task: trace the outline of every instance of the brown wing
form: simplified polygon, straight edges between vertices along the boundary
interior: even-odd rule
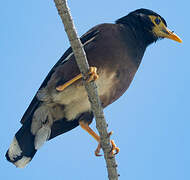
[[[63,55],[60,59],[53,67],[43,82],[39,89],[40,89],[46,86],[52,75],[55,71],[58,66],[61,65],[65,65],[63,64],[71,59],[72,58],[70,58],[73,52],[71,46]],[[27,109],[24,114],[20,122],[23,124],[23,123],[32,118],[33,114],[40,104],[41,102],[37,99],[36,95],[35,95],[32,101]],[[94,39],[97,36],[98,32],[97,28],[96,27],[90,30],[86,33],[80,38],[81,41],[84,46],[84,47],[90,44]]]

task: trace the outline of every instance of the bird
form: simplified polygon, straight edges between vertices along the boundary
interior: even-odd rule
[[[67,49],[63,55],[53,67],[50,71],[38,90],[22,118],[21,121],[22,126],[15,135],[11,144],[5,155],[7,159],[17,167],[24,168],[32,159],[37,151],[46,141],[50,140],[79,126],[90,134],[98,142],[98,146],[94,154],[98,156],[101,148],[99,135],[94,132],[90,127],[90,125],[94,117],[84,85],[84,81],[90,82],[96,81],[98,94],[100,98],[102,107],[104,108],[111,104],[124,94],[130,85],[139,67],[146,49],[151,44],[161,39],[167,38],[181,43],[182,41],[175,33],[167,28],[167,24],[163,17],[151,10],[142,8],[133,11],[125,16],[118,19],[113,23],[105,23],[97,25],[82,35],[80,39],[87,57],[89,65],[88,79],[83,79],[76,62],[74,54],[71,47]],[[119,149],[111,139],[112,150],[111,152],[113,155],[118,153]]]

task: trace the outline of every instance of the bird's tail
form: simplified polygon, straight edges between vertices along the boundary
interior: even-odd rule
[[[40,106],[33,112],[28,117],[26,121],[24,121],[22,126],[17,133],[16,133],[12,143],[9,148],[6,154],[6,156],[7,160],[11,162],[15,165],[20,168],[23,168],[31,161],[35,154],[38,149],[49,139],[51,132],[51,128],[53,121],[51,113],[48,107],[44,106]]]
[[[35,137],[31,131],[31,121],[27,121],[29,122],[23,124],[23,125],[15,135],[11,144],[6,154],[6,156],[7,160],[11,162],[16,166],[20,168],[24,168],[31,160],[35,154],[37,150],[36,151],[34,143]]]
[[[36,152],[46,141],[51,139],[72,129],[78,126],[79,125],[78,120],[79,119],[76,119],[72,121],[67,121],[64,117],[54,122],[53,118],[52,113],[48,106],[40,106],[34,110],[33,111],[29,116],[27,116],[25,121],[22,121],[23,125],[22,126],[17,133],[16,133],[12,143],[9,148],[6,154],[6,156],[7,160],[11,162],[18,167],[23,168],[31,161],[34,156]]]

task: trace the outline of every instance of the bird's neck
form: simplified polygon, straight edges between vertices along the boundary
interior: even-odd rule
[[[157,41],[157,39],[151,32],[146,29],[142,21],[138,19],[139,18],[135,16],[133,17],[129,16],[125,16],[125,17],[119,19],[115,22],[118,23],[123,24],[128,30],[130,34],[134,41],[135,42],[142,48],[146,48],[148,46],[152,43]]]
[[[147,31],[143,29],[139,26],[135,25],[137,26],[135,27],[131,25],[128,25],[129,29],[129,31],[131,31],[132,38],[135,40],[133,41],[137,43],[137,46],[139,46],[144,49],[145,49],[151,44],[156,41],[154,40],[156,39],[152,39],[154,38],[150,35],[150,32],[147,32]]]
[[[133,62],[137,68],[138,68],[141,62],[143,56],[146,49],[149,44],[147,44],[143,41],[142,36],[135,32],[134,31],[131,27],[127,26],[121,29],[123,29],[122,34],[124,35],[122,36],[127,48],[127,52],[130,58]]]

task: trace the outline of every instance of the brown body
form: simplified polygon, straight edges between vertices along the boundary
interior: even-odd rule
[[[133,38],[128,36],[129,32],[127,30],[123,25],[119,24],[103,24],[95,27],[85,34],[84,36],[89,33],[93,31],[98,31],[96,35],[89,39],[84,48],[86,52],[89,65],[97,67],[98,71],[99,78],[96,82],[98,87],[98,91],[103,107],[105,107],[110,104],[116,100],[126,91],[130,84],[138,68],[140,62],[144,53],[145,48],[141,47],[140,44],[135,44]],[[87,94],[84,88],[82,80],[77,81],[65,89],[61,93],[56,90],[57,85],[68,81],[80,73],[75,60],[74,55],[68,55],[69,59],[61,65],[58,66],[52,74],[46,86],[40,89],[37,95],[37,99],[41,101],[40,110],[39,112],[35,113],[38,122],[41,111],[49,111],[45,113],[49,113],[51,110],[51,124],[56,121],[63,119],[67,121],[72,121],[79,117],[82,113],[87,112],[91,113],[90,106],[88,99]],[[141,53],[135,54],[136,48],[141,49]],[[127,45],[130,41],[130,47],[132,44],[134,49],[129,48]],[[88,118],[89,122],[90,123],[92,119]],[[100,46],[96,46],[97,43]]]

